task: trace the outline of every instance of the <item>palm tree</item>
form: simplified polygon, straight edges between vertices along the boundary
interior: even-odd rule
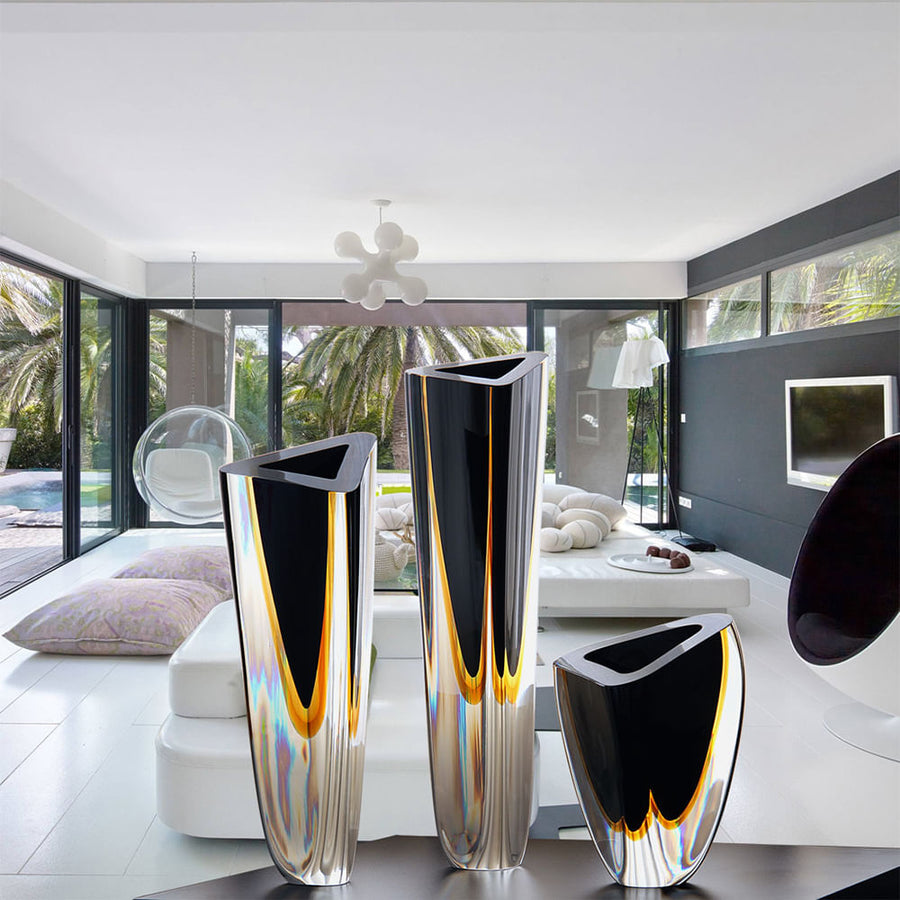
[[[235,350],[235,408],[255,454],[265,452],[267,446],[268,430],[268,361],[266,356],[259,353],[255,342],[251,339],[237,338]]]
[[[4,295],[2,326],[0,330],[0,371],[5,388],[0,404],[0,412],[14,417],[18,410],[31,403],[40,403],[45,411],[45,421],[54,423],[57,428],[61,427],[62,409],[62,281],[50,279],[4,264],[0,269],[0,294]]]
[[[296,378],[321,390],[325,425],[329,435],[352,429],[352,423],[365,417],[373,407],[379,411],[380,437],[387,437],[389,422],[392,455],[396,469],[409,469],[407,438],[405,386],[401,375],[409,368],[505,354],[522,350],[521,339],[514,329],[502,327],[460,326],[446,327],[424,326],[330,326],[323,329],[298,355]]]
[[[844,253],[824,292],[824,311],[828,324],[839,324],[900,315],[900,239],[894,234],[854,247]]]
[[[62,283],[8,263],[0,262],[0,326],[5,326],[11,322],[16,322],[32,334],[39,330],[48,306],[52,306],[57,299],[61,303]]]

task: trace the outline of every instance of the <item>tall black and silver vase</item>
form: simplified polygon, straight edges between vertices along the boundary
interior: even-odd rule
[[[725,804],[736,757],[744,705],[744,667],[739,639],[730,615],[708,614],[679,620],[583,648],[555,660],[554,673],[560,722],[572,777],[589,830],[604,865],[620,884],[635,887],[666,887],[686,881],[699,867],[713,839]]]
[[[506,869],[522,863],[531,816],[534,748],[534,671],[536,660],[538,538],[546,420],[547,372],[546,354],[533,352],[450,365],[413,369],[405,373],[423,636],[433,798],[437,829],[444,851],[453,865],[466,869]]]
[[[360,811],[371,645],[376,440],[372,434],[351,434],[237,462],[221,468],[222,496],[238,614],[253,766],[264,833],[273,861],[288,881],[312,885],[333,885],[348,882],[355,856]]]

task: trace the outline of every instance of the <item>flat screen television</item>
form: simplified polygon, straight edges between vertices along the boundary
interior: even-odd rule
[[[895,376],[866,376],[856,377],[785,380],[787,483],[827,491],[844,470],[863,450],[897,430],[897,389]]]

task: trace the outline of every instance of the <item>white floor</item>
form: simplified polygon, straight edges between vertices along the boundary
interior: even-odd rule
[[[167,713],[166,658],[55,657],[24,651],[0,639],[0,898],[121,899],[265,865],[269,862],[263,842],[191,839],[167,829],[155,816],[153,739]],[[715,558],[751,578],[752,606],[734,612],[745,652],[749,699],[736,773],[717,841],[863,846],[900,846],[900,765],[859,751],[835,739],[822,725],[823,711],[847,699],[808,669],[792,652],[785,629],[786,579],[720,551]],[[0,600],[0,633],[23,615],[82,580],[106,576],[145,548],[180,541],[207,543],[221,540],[221,533],[155,531],[129,533]],[[556,620],[544,621],[538,651],[547,662],[572,649],[610,635],[648,626],[649,620]],[[541,734],[541,803],[548,804],[575,802],[558,734]],[[539,667],[538,684],[550,684],[551,666]],[[598,887],[609,880],[598,864]]]

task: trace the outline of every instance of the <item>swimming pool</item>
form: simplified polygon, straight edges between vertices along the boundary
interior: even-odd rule
[[[0,477],[0,505],[13,505],[22,510],[42,510],[61,509],[63,494],[61,472],[55,477],[36,473],[34,478],[22,478],[26,473],[16,473],[12,475]]]

